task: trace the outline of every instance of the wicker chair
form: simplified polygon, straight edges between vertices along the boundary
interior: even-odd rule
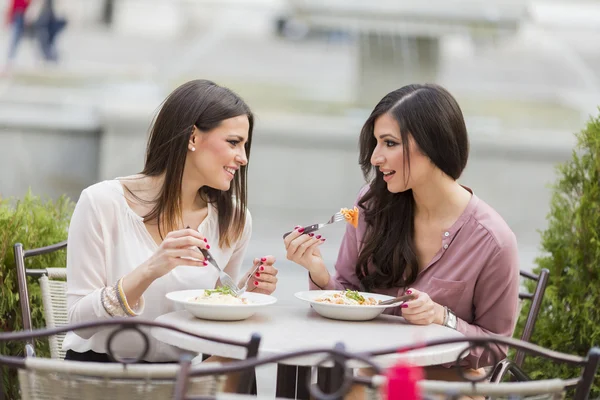
[[[24,330],[29,331],[33,329],[32,324],[27,281],[27,276],[39,277],[43,309],[47,328],[59,328],[68,325],[66,293],[66,268],[26,269],[25,262],[26,258],[50,253],[67,248],[67,242],[63,241],[54,245],[36,249],[24,250],[22,243],[14,244],[14,254],[17,273],[21,311]],[[62,342],[66,333],[62,333],[49,338],[51,357],[57,359],[64,359],[65,353],[62,349]],[[25,345],[27,355],[35,355],[35,350],[33,340],[28,340]]]
[[[203,340],[246,348],[246,358],[254,358],[258,353],[260,339],[259,335],[254,335],[247,341],[235,341],[195,334],[175,327],[136,318],[125,318],[76,324],[57,328],[18,332],[0,333],[0,342],[18,340],[32,341],[37,338],[48,337],[73,330],[114,326],[116,330],[106,339],[110,357],[116,359],[110,354],[111,342],[120,331],[135,330],[146,344],[145,350],[135,359],[127,359],[112,363],[95,363],[32,357],[17,357],[0,355],[0,367],[14,368],[18,370],[20,390],[23,400],[78,400],[84,398],[88,400],[103,399],[148,400],[173,398],[180,369],[192,362],[192,355],[184,356],[181,363],[165,364],[146,364],[140,363],[148,349],[148,337],[139,327],[149,327],[153,329],[170,329]],[[194,365],[194,369],[200,371],[207,370],[211,373],[185,380],[187,393],[201,399],[214,398],[223,387],[226,364],[212,363]],[[249,393],[252,388],[254,369],[246,367],[238,377],[237,393]],[[3,390],[0,394],[0,399],[4,400]]]

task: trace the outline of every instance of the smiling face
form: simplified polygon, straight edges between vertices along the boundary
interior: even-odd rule
[[[385,113],[375,120],[373,132],[376,141],[376,145],[371,156],[371,164],[381,172],[390,192],[397,193],[411,189],[427,181],[436,168],[428,157],[422,153],[409,133],[405,134],[405,140],[403,140],[398,123],[391,114]]]
[[[224,120],[215,128],[208,132],[202,132],[196,128],[190,137],[185,169],[193,172],[205,185],[218,190],[225,191],[230,189],[231,183],[239,169],[248,163],[245,145],[248,140],[250,125],[248,117],[244,115],[235,117]]]

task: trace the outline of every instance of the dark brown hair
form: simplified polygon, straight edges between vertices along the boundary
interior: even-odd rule
[[[399,124],[405,165],[403,178],[408,181],[410,172],[409,137],[412,137],[419,150],[425,155],[442,171],[455,180],[459,178],[467,163],[469,148],[467,132],[461,109],[450,93],[440,86],[431,84],[423,85],[414,84],[405,86],[388,94],[378,103],[365,123],[360,134],[360,151],[359,162],[365,178],[370,182],[368,191],[359,201],[359,206],[364,214],[367,228],[356,268],[356,273],[364,289],[400,287],[406,287],[415,282],[418,274],[418,264],[414,243],[414,218],[415,206],[411,189],[397,194],[389,192],[381,172],[371,164],[371,158],[377,143],[374,133],[374,124],[378,117],[385,114],[391,115]],[[370,271],[369,264],[373,267]]]
[[[189,140],[195,126],[202,132],[208,132],[217,127],[224,120],[242,115],[247,115],[249,122],[248,140],[245,144],[246,155],[249,160],[254,120],[253,114],[247,104],[234,92],[207,80],[193,80],[182,85],[176,89],[167,97],[153,123],[147,147],[145,165],[140,174],[153,177],[164,174],[164,182],[150,212],[144,216],[144,221],[156,221],[162,238],[164,232],[169,232],[177,228],[177,224],[181,217],[181,200],[182,180]],[[202,187],[199,193],[206,202],[215,203],[218,212],[219,242],[220,247],[228,247],[243,234],[245,224],[247,200],[247,165],[243,165],[236,174],[229,190],[225,192],[209,187]]]

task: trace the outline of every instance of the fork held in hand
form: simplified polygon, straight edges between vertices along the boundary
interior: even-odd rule
[[[331,216],[331,217],[327,222],[319,224],[315,224],[305,227],[304,228],[303,234],[306,234],[311,233],[320,229],[327,225],[337,222],[344,221],[345,217],[340,213],[342,212],[338,212]],[[292,233],[294,231],[291,231],[284,234],[283,236],[284,240],[288,235]]]
[[[222,285],[229,288],[237,297],[240,293],[241,295],[240,290],[231,277],[218,266],[218,264],[212,255],[207,249],[203,249],[199,247],[198,248],[203,255],[206,261],[207,261],[216,268],[219,272],[219,279]],[[188,225],[187,229],[191,228]]]

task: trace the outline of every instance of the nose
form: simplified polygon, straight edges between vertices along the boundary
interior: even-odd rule
[[[371,163],[373,166],[377,166],[382,165],[385,160],[383,156],[383,155],[380,154],[378,150],[378,145],[373,151],[371,158]]]
[[[243,149],[240,154],[236,155],[235,160],[235,162],[241,166],[243,166],[247,165],[248,161],[246,155],[245,149]]]

